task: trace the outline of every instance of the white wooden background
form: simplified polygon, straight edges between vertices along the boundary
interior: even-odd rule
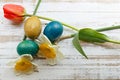
[[[46,64],[45,60],[37,60],[33,61],[39,66],[39,72],[36,72],[30,75],[19,76],[15,76],[13,72],[13,67],[7,65],[8,62],[17,58],[18,56],[16,51],[16,47],[18,43],[22,40],[24,32],[23,31],[23,24],[18,26],[13,24],[8,20],[3,17],[3,13],[2,6],[6,3],[15,3],[23,5],[28,13],[32,13],[37,2],[37,0],[0,0],[0,80],[93,80],[99,79],[104,80],[119,80],[120,78],[120,45],[112,44],[107,43],[100,46],[91,44],[82,43],[82,45],[89,58],[90,59],[86,59],[81,56],[73,46],[72,43],[72,39],[65,40],[59,43],[60,49],[63,53],[65,55],[65,59],[59,63],[60,64],[54,66],[50,66]],[[42,2],[38,11],[37,15],[40,15],[53,18],[62,21],[79,28],[88,27],[96,29],[113,25],[120,25],[120,0],[42,0]],[[106,34],[115,39],[120,40],[120,30],[113,30],[115,31],[111,31],[105,32]],[[64,35],[75,32],[70,29],[66,28],[64,28]],[[46,21],[42,20],[43,26],[45,26],[44,24],[48,22],[49,21]]]

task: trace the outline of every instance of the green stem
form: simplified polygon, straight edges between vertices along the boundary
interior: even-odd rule
[[[75,36],[75,34],[70,34],[72,35],[69,35],[61,37],[54,42],[54,44],[56,44],[61,41],[65,39],[67,39],[71,38]]]
[[[58,21],[63,25],[76,31],[79,31],[79,29],[70,25],[67,24],[63,22]],[[38,17],[45,20],[53,21],[57,21],[57,20],[45,17],[41,16],[36,16]]]
[[[97,29],[95,30],[99,32],[112,30],[116,29],[120,29],[120,25],[116,26],[114,26],[102,28]],[[73,26],[67,24],[63,22],[60,22],[59,20],[60,23],[67,27],[72,29],[76,31],[77,31],[81,30]],[[57,21],[59,21],[51,18],[41,16],[37,16],[38,18],[50,21]],[[33,16],[30,14],[25,14],[27,15],[22,15],[25,16]]]
[[[116,25],[118,26],[114,26],[102,28],[97,29],[95,30],[101,32],[104,31],[112,30],[116,29],[120,29],[120,25]]]
[[[61,22],[59,21],[59,22],[63,25],[76,31],[79,31],[79,29],[73,26],[67,24],[63,22]],[[50,21],[58,21],[58,20],[57,20],[50,18],[41,16],[37,16],[38,18]],[[22,15],[25,16],[33,16],[30,14],[25,14],[27,15]]]
[[[116,41],[114,40],[108,39],[109,42],[117,44],[120,44],[120,41]]]
[[[38,0],[37,4],[33,13],[33,15],[35,15],[41,2],[41,0]],[[27,37],[28,36],[24,35],[23,40],[26,40]]]
[[[97,29],[95,30],[99,32],[106,31],[116,29],[120,29],[120,25],[116,26],[107,27],[103,28]],[[67,24],[63,22],[58,21],[63,25],[76,31],[77,31],[81,30],[73,26]],[[38,18],[50,21],[57,21],[57,20],[50,18],[41,16],[37,16]],[[28,14],[22,16],[29,16],[29,17],[34,15]],[[71,34],[74,36],[68,37],[66,38],[70,38],[74,37],[75,34]],[[114,43],[116,43],[115,40]],[[62,40],[63,40],[63,39],[62,38]],[[113,41],[112,40],[112,42],[113,42]]]
[[[41,2],[41,0],[38,0],[37,4],[33,13],[33,15],[35,15]]]
[[[24,34],[23,41],[26,40],[27,36],[25,35]]]
[[[120,29],[120,25],[117,26],[105,27],[105,28],[96,29],[96,31],[98,31],[98,32],[102,32],[102,31],[108,31],[108,30]],[[66,24],[66,23],[58,21],[65,26],[72,29],[76,31],[79,31],[80,29],[76,28],[76,27]],[[52,19],[53,18],[43,17],[43,16],[36,16],[41,19],[48,20],[48,21],[57,21],[58,20]],[[71,38],[74,37],[75,34],[68,35],[72,37],[66,37],[66,38]],[[31,14],[27,14],[22,16],[29,16],[30,17],[30,16],[33,16]],[[111,42],[117,43],[116,41],[111,41]],[[72,35],[72,36],[71,35]],[[63,39],[62,39],[63,40]],[[61,41],[61,40],[60,40]]]
[[[25,35],[24,34],[23,41],[26,40],[27,36]]]

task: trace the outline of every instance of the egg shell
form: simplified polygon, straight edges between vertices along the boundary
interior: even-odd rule
[[[34,16],[33,16],[29,18],[28,18],[25,23],[24,25],[24,29],[25,35],[31,39],[35,39],[40,35],[42,28],[41,23],[38,17]]]
[[[21,42],[20,42],[17,47],[17,51],[19,55],[28,54],[32,55],[36,55],[39,49],[39,48],[38,44],[31,40],[25,40]]]
[[[45,35],[46,35],[51,42],[55,41],[57,39],[62,35],[63,31],[63,27],[61,23],[57,21],[53,21],[49,23],[48,23],[45,28],[43,32],[44,34]]]

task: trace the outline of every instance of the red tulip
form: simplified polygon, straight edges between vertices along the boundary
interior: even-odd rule
[[[4,17],[16,23],[21,23],[24,19],[23,15],[25,14],[25,10],[24,7],[20,6],[22,5],[10,4],[5,4],[3,7],[4,13]]]

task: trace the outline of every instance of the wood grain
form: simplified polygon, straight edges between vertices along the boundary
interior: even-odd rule
[[[3,17],[3,14],[2,7],[6,2],[19,4],[23,5],[26,9],[27,13],[32,13],[34,9],[35,5],[37,1],[35,0],[0,0],[0,25],[1,23],[0,30],[0,80],[119,80],[120,78],[120,45],[108,43],[102,44],[99,46],[98,44],[94,44],[86,43],[82,42],[81,44],[87,55],[88,55],[89,59],[86,59],[81,56],[77,50],[73,47],[72,43],[72,39],[70,39],[62,41],[58,44],[60,47],[61,52],[65,55],[65,59],[56,65],[55,66],[51,66],[47,65],[45,60],[43,59],[37,59],[33,61],[38,65],[39,71],[29,75],[16,76],[13,71],[13,65],[8,66],[9,61],[14,61],[18,56],[17,52],[16,51],[16,47],[18,44],[22,39],[24,34],[24,30],[23,29],[24,23],[20,25],[17,25],[13,24],[8,20]],[[99,28],[115,25],[119,25],[120,23],[120,0],[43,0],[38,11],[37,15],[40,15],[53,18],[67,23],[71,25],[75,26],[78,28],[83,28],[88,27],[96,29]],[[114,31],[103,32],[112,38],[115,39],[120,40],[120,30],[112,30]],[[76,32],[72,30],[65,27],[64,30],[64,35],[69,35],[67,34],[75,33]],[[48,21],[40,20],[43,22],[42,23],[43,28],[47,22],[48,24]]]
[[[94,3],[92,2],[99,3],[116,3],[120,2],[120,0],[42,0],[42,2],[91,2]],[[2,2],[21,2],[19,3],[26,2],[33,2],[34,3],[38,0],[0,0]]]

